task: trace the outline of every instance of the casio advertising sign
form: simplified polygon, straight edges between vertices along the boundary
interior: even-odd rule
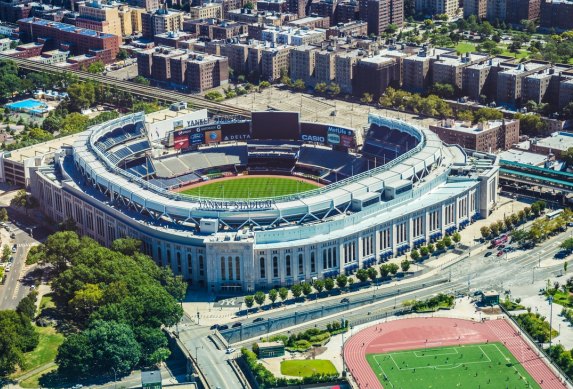
[[[301,137],[303,141],[306,141],[320,143],[325,143],[325,139],[323,136],[313,135],[307,135],[303,134]]]

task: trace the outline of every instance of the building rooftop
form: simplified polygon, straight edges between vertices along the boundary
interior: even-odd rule
[[[516,75],[532,71],[541,70],[548,65],[548,63],[536,62],[527,62],[525,63],[520,63],[516,65],[515,66],[501,72],[499,73],[511,74]]]
[[[437,121],[436,127],[446,128],[455,131],[466,133],[475,134],[493,129],[503,125],[504,122],[500,120],[495,120],[484,123],[472,124],[468,122],[456,121],[449,119]],[[506,125],[515,121],[513,120],[505,120]]]
[[[5,158],[17,162],[22,162],[27,159],[47,154],[57,151],[64,146],[72,146],[74,142],[78,139],[81,133],[78,133],[37,144],[12,151],[4,153]]]
[[[528,151],[517,149],[509,149],[511,150],[504,151],[499,154],[500,159],[524,164],[533,165],[537,166],[542,165],[546,162],[547,158],[546,156],[540,154],[532,153]]]
[[[64,23],[47,20],[33,17],[22,19],[18,22],[29,23],[36,25],[52,27],[61,31],[83,35],[102,39],[106,38],[115,37],[115,35],[104,33],[99,32],[94,30],[88,29],[79,28],[73,25]]]
[[[546,138],[540,139],[533,143],[537,145],[557,150],[565,151],[569,148],[573,147],[573,133],[563,132],[557,132]]]

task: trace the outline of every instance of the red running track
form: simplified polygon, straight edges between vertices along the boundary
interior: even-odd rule
[[[459,319],[441,318],[411,318],[391,321],[372,326],[361,331],[354,335],[344,344],[344,356],[346,364],[354,380],[361,389],[382,389],[382,385],[369,365],[366,359],[366,354],[383,353],[429,347],[435,347],[492,342],[502,342],[543,389],[562,389],[566,387],[538,355],[536,349],[532,350],[521,336],[516,333],[511,325],[503,319],[480,322]]]

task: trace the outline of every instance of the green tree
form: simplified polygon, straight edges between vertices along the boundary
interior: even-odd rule
[[[67,115],[61,122],[60,135],[64,136],[73,134],[78,133],[84,131],[87,127],[89,120],[90,119],[86,116],[76,112],[74,112]]]
[[[336,281],[337,286],[342,289],[346,287],[347,283],[349,282],[349,278],[345,275],[343,274],[341,274],[337,276]]]
[[[367,104],[368,104],[372,103],[373,99],[373,95],[371,93],[365,92],[364,92],[360,100],[362,103]]]
[[[432,86],[432,93],[433,93],[442,98],[452,98],[455,94],[455,90],[454,86],[450,84],[440,83],[434,83]]]
[[[314,281],[313,285],[318,294],[320,293],[324,290],[325,286],[325,280],[317,279],[319,280]]]
[[[124,49],[120,49],[116,57],[117,60],[125,60],[129,58],[129,53]]]
[[[25,317],[30,321],[34,319],[36,311],[37,291],[32,291],[17,304],[16,312]]]
[[[105,64],[100,60],[97,61],[92,63],[88,66],[87,70],[89,73],[96,74],[103,73],[105,70]]]
[[[444,242],[445,241],[441,240],[437,242],[436,245],[437,250],[444,250],[445,246],[446,247]]]
[[[98,285],[92,284],[86,284],[84,287],[76,291],[73,298],[69,301],[69,305],[76,315],[83,317],[83,320],[87,320],[89,317],[101,304],[104,294],[102,290]]]
[[[456,231],[452,235],[452,239],[455,243],[459,243],[461,241],[461,237],[460,233]]]
[[[431,243],[427,245],[427,247],[429,251],[430,254],[434,252],[435,250],[435,245],[432,243]]]
[[[288,298],[288,289],[284,287],[281,287],[278,292],[279,294],[279,296],[283,302]]]
[[[142,85],[148,86],[150,85],[150,81],[146,78],[142,76],[139,75],[134,78],[131,80],[135,83]]]
[[[270,82],[266,81],[261,81],[259,84],[259,88],[261,89],[265,89],[270,87],[271,86]]]
[[[503,117],[503,113],[499,110],[494,108],[490,108],[485,107],[478,109],[474,114],[474,120],[477,122],[483,122],[493,120],[501,120]]]
[[[322,94],[326,93],[327,89],[327,84],[322,82],[323,83],[317,83],[314,88],[315,93]]]
[[[472,112],[473,111],[467,110],[460,110],[462,111],[458,111],[457,115],[456,115],[459,120],[473,122],[474,120],[474,116]]]
[[[299,298],[302,294],[302,288],[301,284],[295,284],[291,286],[291,293],[293,294],[294,298]]]
[[[79,82],[71,84],[67,89],[67,92],[69,96],[70,106],[71,110],[79,111],[83,109],[87,109],[95,103],[95,88],[93,83],[89,82]]]
[[[0,377],[3,377],[14,372],[17,366],[23,367],[23,353],[33,350],[37,346],[39,338],[32,325],[29,317],[20,314],[13,310],[2,310],[0,313],[0,327],[1,331],[0,340]]]
[[[403,260],[401,263],[401,269],[403,272],[407,272],[409,269],[411,265],[411,262],[407,260]],[[413,257],[412,259],[414,259]]]
[[[140,240],[132,238],[121,238],[113,241],[112,243],[111,250],[122,253],[124,255],[131,256],[136,253],[141,251],[142,243]]]
[[[305,89],[306,87],[304,82],[302,79],[298,79],[294,81],[293,85],[292,85],[294,89],[301,91]]]
[[[389,265],[388,264],[384,264],[380,266],[379,271],[380,269],[380,274],[381,278],[387,278],[390,273]]]
[[[420,259],[420,253],[418,252],[419,251],[415,249],[411,251],[410,256],[413,261],[418,261],[416,260]]]
[[[429,250],[428,247],[424,246],[423,245],[420,249],[420,252],[421,256],[427,256],[429,254]],[[414,259],[413,257],[412,259]]]
[[[24,208],[27,215],[29,209],[35,208],[38,204],[35,198],[30,195],[24,189],[20,189],[15,195],[10,202],[10,205],[14,207]]]
[[[356,276],[361,282],[365,282],[368,278],[368,272],[364,269],[360,269],[356,272]]]
[[[446,248],[451,246],[452,244],[452,238],[449,236],[445,236],[443,239],[444,244]]]
[[[269,300],[274,304],[278,297],[278,291],[275,289],[271,289],[268,293]]]
[[[252,295],[246,295],[244,299],[245,304],[247,307],[248,308],[252,308],[254,304],[254,296]]]
[[[491,229],[487,226],[483,226],[480,228],[480,232],[483,238],[486,239],[491,235]]]
[[[328,91],[329,95],[334,97],[340,94],[341,93],[341,89],[339,85],[336,83],[330,83],[328,87]]]
[[[390,274],[394,275],[398,272],[399,268],[399,266],[395,263],[391,263],[387,265],[389,266],[388,267]]]
[[[3,246],[2,255],[2,261],[5,262],[10,258],[12,252],[11,251],[10,247],[6,244]]]
[[[302,288],[302,291],[305,296],[307,296],[311,294],[312,292],[312,285],[306,282],[305,282],[301,284]]]
[[[266,295],[261,291],[257,291],[254,296],[254,299],[256,303],[260,306],[262,306],[264,303],[266,299]]]
[[[542,136],[546,130],[547,126],[539,114],[531,113],[526,114],[516,114],[515,117],[520,120],[520,133],[527,135],[531,137]]]
[[[571,147],[569,148],[563,152],[562,153],[562,158],[565,162],[566,161],[569,166],[573,166],[573,147]]]
[[[210,91],[205,94],[205,99],[217,102],[224,100],[224,96],[218,91]]]
[[[91,364],[93,359],[93,350],[88,338],[85,334],[81,333],[79,334],[73,334],[67,337],[59,348],[56,358],[56,362],[58,365],[58,372],[64,376],[86,376],[90,373],[92,368]]]
[[[367,269],[368,278],[369,278],[373,281],[375,281],[378,275],[378,271],[373,267],[371,267]]]

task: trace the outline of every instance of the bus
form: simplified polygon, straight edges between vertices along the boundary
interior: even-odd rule
[[[553,211],[546,214],[546,218],[549,220],[552,220],[558,217],[563,211],[563,209],[559,209],[554,211]]]

